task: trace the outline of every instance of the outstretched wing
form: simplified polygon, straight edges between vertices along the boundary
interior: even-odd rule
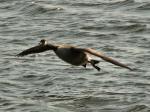
[[[18,54],[17,56],[24,56],[30,54],[43,52],[49,50],[50,50],[49,45],[37,45],[39,46],[35,46],[25,50]]]
[[[133,70],[133,69],[124,64],[117,61],[109,57],[108,57],[101,53],[96,51],[96,50],[88,48],[74,48],[72,49],[83,51],[93,55],[101,58],[106,61],[118,66],[129,69],[129,70]]]

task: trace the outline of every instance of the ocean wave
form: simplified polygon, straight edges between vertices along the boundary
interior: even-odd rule
[[[146,25],[139,24],[135,23],[136,24],[125,25],[117,26],[113,28],[123,31],[137,32],[144,31],[146,29]]]
[[[97,25],[91,26],[85,26],[81,27],[81,29],[86,30],[95,30],[93,31],[98,30],[110,30],[115,31],[113,30],[118,31],[124,31],[133,32],[137,32],[144,31],[145,30],[147,26],[142,24],[136,23],[132,24],[124,25],[126,24],[118,25],[106,25],[102,26],[104,25],[100,26],[95,26]]]
[[[83,6],[87,7],[100,6],[115,6],[113,5],[118,6],[127,5],[128,4],[135,3],[134,0],[117,0],[113,1],[108,1],[110,2],[106,1],[94,2],[90,3],[92,2],[74,2],[70,5],[75,6],[82,6],[85,7]]]
[[[143,3],[143,4],[137,7],[136,9],[139,10],[150,10],[150,3]]]
[[[128,109],[126,112],[148,112],[149,108],[146,105],[134,105],[134,106],[130,107],[130,109]],[[128,108],[129,108],[129,107]]]
[[[52,13],[54,12],[55,14],[56,11],[60,11],[64,9],[63,7],[59,6],[57,6],[49,4],[43,4],[31,2],[32,3],[28,3],[23,6],[20,11],[24,13],[24,14],[28,14],[32,15],[37,14]]]

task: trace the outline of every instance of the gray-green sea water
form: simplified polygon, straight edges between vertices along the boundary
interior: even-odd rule
[[[150,112],[150,0],[0,0],[0,112]],[[16,57],[17,54],[26,49],[36,45],[43,38],[47,39],[51,42],[72,44],[81,47],[86,47],[93,48],[106,54],[134,68],[134,71],[130,71],[113,65],[101,60],[100,64],[97,65],[103,69],[99,72],[88,65],[86,69],[82,67],[75,67],[68,64],[59,59],[52,51],[42,52],[44,53],[30,55],[23,57]]]

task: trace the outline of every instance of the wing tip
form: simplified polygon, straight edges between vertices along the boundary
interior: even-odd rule
[[[127,66],[124,68],[126,68],[131,71],[134,71],[135,69]]]

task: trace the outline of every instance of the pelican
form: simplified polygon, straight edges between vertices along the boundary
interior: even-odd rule
[[[58,57],[64,61],[72,65],[78,66],[82,66],[86,68],[86,66],[89,62],[96,70],[100,71],[101,68],[96,65],[97,63],[98,65],[99,61],[91,58],[90,56],[93,55],[99,57],[104,60],[113,64],[127,69],[131,70],[133,69],[124,64],[111,58],[106,56],[102,53],[96,51],[96,50],[89,48],[81,48],[70,45],[64,44],[60,45],[50,44],[46,41],[48,40],[42,39],[39,44],[35,46],[25,50],[18,54],[17,56],[24,56],[30,54],[36,53],[40,53],[48,50],[53,50]]]

